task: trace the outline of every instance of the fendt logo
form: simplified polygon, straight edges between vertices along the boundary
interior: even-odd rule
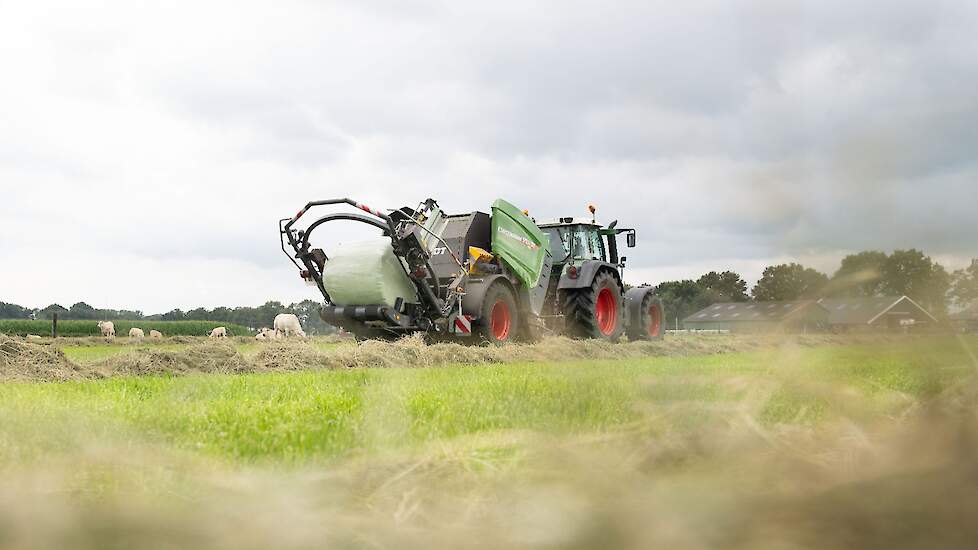
[[[447,247],[441,246],[443,247],[437,247],[433,248],[431,255],[434,256],[440,255],[444,254],[447,250]]]
[[[518,241],[525,246],[531,250],[536,250],[540,247],[537,244],[505,228],[499,228],[498,232]]]

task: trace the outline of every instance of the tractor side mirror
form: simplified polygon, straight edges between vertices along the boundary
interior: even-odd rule
[[[627,233],[626,238],[627,247],[632,248],[636,246],[636,233],[634,232],[631,232]]]

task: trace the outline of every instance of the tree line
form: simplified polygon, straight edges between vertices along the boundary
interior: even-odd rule
[[[878,251],[867,251],[849,255],[842,259],[839,269],[831,276],[797,263],[775,265],[765,268],[760,279],[751,289],[738,273],[731,271],[710,271],[697,279],[661,282],[655,289],[663,301],[669,323],[674,323],[716,302],[779,301],[826,297],[865,297],[889,295],[907,295],[937,316],[946,313],[949,306],[963,308],[978,302],[978,258],[965,268],[952,273],[918,249],[895,250],[890,254]],[[60,319],[102,320],[191,320],[235,323],[255,329],[272,325],[275,314],[294,313],[302,320],[307,332],[328,333],[335,330],[319,318],[320,303],[312,300],[306,300],[287,305],[272,300],[258,307],[219,307],[212,309],[198,308],[187,311],[176,309],[163,314],[145,315],[139,310],[96,309],[82,301],[65,308],[58,304],[52,304],[42,309],[30,309],[14,304],[0,302],[0,319],[24,319],[34,315],[40,319],[51,319],[56,312]]]
[[[297,315],[302,322],[306,332],[313,334],[325,334],[333,332],[335,328],[323,322],[319,316],[320,304],[312,299],[286,305],[276,301],[269,301],[259,307],[220,307],[208,309],[202,307],[186,311],[175,309],[165,313],[148,315],[138,310],[120,310],[95,308],[84,302],[78,302],[66,308],[58,304],[52,304],[42,309],[32,309],[0,301],[0,319],[25,319],[33,316],[39,319],[51,319],[56,312],[60,320],[73,320],[190,321],[210,321],[232,323],[255,329],[272,326],[275,316],[281,313],[292,313]]]
[[[842,259],[839,269],[831,276],[797,263],[788,263],[766,267],[757,283],[748,291],[748,285],[738,273],[732,271],[710,272],[695,280],[668,281],[658,284],[655,290],[663,301],[670,325],[681,323],[682,319],[716,302],[783,301],[829,297],[867,297],[893,295],[906,295],[937,316],[945,314],[950,306],[958,308],[968,307],[978,302],[978,259],[972,261],[969,267],[950,273],[941,265],[918,249],[895,250],[890,255],[880,251],[866,251],[848,255]]]

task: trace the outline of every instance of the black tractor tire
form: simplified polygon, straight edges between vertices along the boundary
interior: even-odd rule
[[[567,334],[572,337],[603,339],[615,342],[619,340],[624,330],[624,304],[622,298],[622,290],[617,278],[610,270],[601,270],[596,275],[590,286],[578,289],[569,289],[564,292],[562,302]]]
[[[665,319],[663,305],[661,299],[651,292],[647,292],[644,297],[636,313],[630,321],[627,331],[629,340],[662,340],[665,332]]]
[[[521,324],[519,337],[519,341],[525,343],[536,343],[543,339],[544,335],[547,330],[543,321],[529,312],[525,311],[521,313]]]
[[[487,289],[481,306],[479,319],[473,323],[474,333],[482,342],[498,345],[514,342],[520,334],[520,314],[514,294],[508,285],[501,282],[495,282]]]

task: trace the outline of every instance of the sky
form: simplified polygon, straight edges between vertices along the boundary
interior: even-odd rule
[[[348,196],[378,208],[395,208],[433,197],[449,212],[484,210],[499,196],[527,209],[536,217],[585,216],[587,203],[596,204],[598,220],[637,228],[639,245],[627,251],[626,280],[637,283],[696,277],[709,270],[734,269],[752,283],[767,265],[796,260],[832,274],[846,252],[918,247],[953,270],[978,255],[978,2],[824,1],[508,1],[480,2],[409,0],[235,2],[0,2],[0,300],[35,307],[84,301],[96,307],[137,309],[148,312],[317,298],[279,248],[276,220],[293,215],[308,200]]]

